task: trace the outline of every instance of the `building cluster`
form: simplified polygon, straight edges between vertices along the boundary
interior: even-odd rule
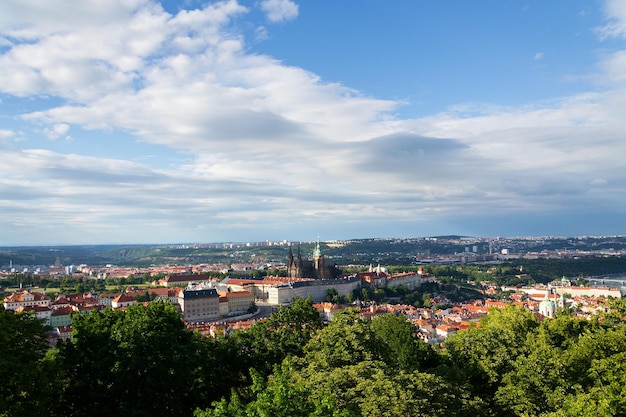
[[[33,314],[44,323],[52,328],[49,337],[52,344],[56,343],[57,339],[65,340],[71,337],[71,325],[73,316],[94,310],[100,310],[106,308],[99,303],[97,296],[90,294],[78,294],[60,295],[53,301],[48,296],[43,293],[34,291],[23,290],[11,294],[4,298],[4,309]]]
[[[219,292],[214,288],[208,288],[201,286],[189,286],[184,288],[180,287],[173,287],[152,288],[137,290],[130,288],[125,292],[118,294],[101,294],[97,295],[92,293],[59,295],[53,300],[48,296],[41,292],[26,290],[15,292],[4,298],[3,309],[33,314],[51,328],[50,337],[53,344],[59,339],[64,340],[71,337],[71,327],[73,316],[93,311],[100,311],[107,308],[122,309],[141,303],[146,304],[150,302],[167,300],[173,303],[179,310],[184,320],[189,323],[202,322],[243,314],[249,311],[254,304],[254,296],[246,291],[231,291]],[[139,301],[143,296],[151,301]]]
[[[325,267],[323,256],[318,256],[310,266],[298,261],[300,254],[296,257],[291,256],[295,268],[311,268],[318,275],[314,278],[287,276],[289,277],[266,277],[258,279],[227,278],[217,282],[207,273],[185,274],[175,273],[153,282],[151,288],[139,289],[128,288],[125,292],[97,294],[93,293],[60,295],[54,300],[42,292],[23,290],[8,295],[4,300],[4,309],[32,313],[54,329],[57,338],[66,339],[71,333],[72,316],[86,312],[108,308],[123,309],[141,302],[145,303],[157,300],[166,300],[172,302],[179,310],[186,323],[200,327],[235,316],[241,317],[252,316],[257,303],[276,307],[290,305],[297,298],[308,298],[317,303],[324,302],[330,290],[334,291],[340,296],[346,296],[363,285],[377,286],[384,285],[404,285],[412,289],[433,278],[424,272],[400,274],[389,274],[383,269],[370,267],[369,271],[350,276],[323,278],[334,269]]]
[[[402,315],[414,325],[417,336],[428,343],[440,343],[450,335],[474,326],[493,308],[504,308],[510,305],[515,305],[531,311],[539,320],[553,317],[559,308],[570,309],[575,316],[589,318],[599,312],[607,311],[607,299],[621,297],[619,290],[607,288],[569,286],[570,290],[580,288],[581,294],[570,296],[570,293],[558,292],[552,287],[538,285],[532,288],[521,288],[511,294],[508,300],[485,299],[453,304],[446,297],[435,296],[430,301],[432,305],[446,305],[450,307],[441,309],[419,308],[409,305],[378,304],[357,302],[348,305],[344,305],[323,301],[315,302],[314,306],[324,321],[332,321],[335,314],[346,309],[358,309],[362,318],[368,320],[387,314]],[[251,320],[227,322],[189,323],[188,327],[208,336],[213,336],[230,333],[235,330],[246,330],[258,319],[254,318]],[[406,274],[390,275],[375,270],[359,274],[364,286],[370,283],[381,285],[398,284],[398,280],[418,274]],[[496,287],[485,284],[484,292],[488,295],[497,293]],[[431,280],[434,278],[425,274],[422,280]]]
[[[205,265],[190,267],[163,267],[168,273],[164,278],[153,281],[149,289],[127,289],[124,293],[106,294],[80,294],[60,295],[53,301],[43,293],[25,290],[13,293],[4,299],[4,309],[33,313],[54,329],[54,338],[65,339],[71,337],[72,315],[106,308],[123,309],[141,302],[148,303],[157,300],[170,301],[178,308],[187,326],[207,335],[214,335],[247,328],[255,317],[255,305],[286,306],[292,304],[296,298],[309,298],[314,302],[323,319],[330,320],[337,311],[346,308],[360,308],[362,317],[368,319],[383,314],[402,314],[415,325],[419,337],[428,343],[439,342],[451,334],[470,327],[486,314],[490,308],[516,304],[528,309],[541,317],[553,317],[558,308],[569,308],[582,315],[591,314],[603,308],[601,300],[611,297],[621,298],[620,290],[606,287],[575,287],[565,278],[542,287],[522,288],[496,288],[485,284],[484,293],[488,296],[503,291],[512,291],[511,299],[506,301],[489,300],[458,304],[443,310],[392,305],[379,306],[375,304],[342,306],[325,302],[330,291],[343,298],[361,287],[401,286],[414,290],[425,282],[434,282],[434,277],[420,269],[416,272],[391,274],[384,268],[370,266],[369,270],[348,276],[340,276],[335,266],[327,264],[317,243],[312,260],[304,260],[299,248],[294,255],[290,246],[286,265],[287,277],[236,278],[229,277],[217,282],[210,274],[217,267]],[[80,266],[81,271],[101,277],[129,276],[129,269],[117,271],[108,265],[106,271]],[[155,274],[156,269],[133,269],[131,274]],[[464,256],[469,258],[476,255],[476,245],[469,251],[469,246]],[[447,299],[432,299],[432,304],[450,304]]]
[[[512,294],[508,300],[500,300],[490,299],[456,303],[452,304],[447,298],[437,297],[430,300],[432,305],[445,305],[450,306],[444,309],[420,308],[409,305],[399,305],[368,303],[364,305],[359,303],[350,305],[343,305],[327,302],[314,304],[324,321],[332,321],[334,315],[343,310],[358,308],[362,319],[370,320],[378,316],[389,314],[402,315],[414,325],[417,336],[428,343],[439,343],[445,340],[450,335],[477,325],[481,318],[485,317],[492,308],[504,308],[511,305],[515,305],[531,311],[541,321],[547,318],[553,318],[558,309],[569,309],[576,317],[589,318],[599,313],[607,311],[607,301],[611,298],[617,298],[621,296],[619,290],[604,288],[592,288],[586,287],[588,293],[571,296],[563,291],[558,293],[552,288],[543,288],[539,286],[532,289],[520,289]],[[495,287],[488,287],[484,292],[495,294]]]

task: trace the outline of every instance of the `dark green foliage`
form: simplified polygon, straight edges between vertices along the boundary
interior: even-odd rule
[[[385,347],[381,345],[368,323],[358,318],[358,312],[354,310],[347,310],[334,315],[333,321],[326,327],[319,331],[317,335],[305,347],[306,360],[319,370],[327,370],[348,365],[353,365],[365,361],[381,361],[384,357]]]
[[[30,287],[47,288],[61,288],[63,291],[71,293],[81,293],[93,291],[99,292],[105,291],[105,283],[103,280],[83,277],[75,277],[65,276],[61,278],[57,278],[46,276],[43,277],[37,274],[25,273],[15,273],[8,276],[5,281],[5,285],[17,287],[22,286],[26,288]]]
[[[0,416],[46,415],[46,411],[55,392],[55,380],[54,369],[49,366],[49,358],[53,356],[53,352],[46,356],[48,349],[46,334],[46,329],[40,320],[29,314],[17,313],[6,310],[0,305]]]
[[[345,297],[340,296],[336,289],[332,288],[327,291],[327,295],[325,299],[328,302],[339,304],[345,303]]]
[[[516,260],[514,264],[517,267],[523,267],[524,271],[532,276],[536,282],[546,283],[564,276],[572,277],[579,276],[594,276],[626,272],[626,258],[622,257],[600,257],[598,258],[584,258],[575,260],[565,259]]]
[[[297,299],[290,308],[281,307],[265,321],[254,324],[250,330],[243,332],[239,332],[229,337],[227,343],[235,343],[237,352],[237,363],[241,367],[240,372],[246,373],[248,369],[253,368],[261,374],[267,376],[272,370],[274,365],[278,364],[289,355],[302,355],[303,348],[313,335],[323,326],[319,314],[309,299]]]
[[[462,381],[466,381],[472,388],[474,395],[486,401],[493,412],[497,410],[497,404],[491,403],[492,398],[500,385],[503,376],[512,369],[514,361],[527,355],[528,351],[527,341],[530,335],[539,325],[534,316],[529,312],[518,307],[513,306],[503,309],[492,309],[489,315],[482,319],[479,326],[454,334],[446,339],[445,345],[446,351],[450,358],[452,366],[450,372]]]
[[[556,318],[538,321],[535,315],[518,307],[494,309],[477,326],[449,337],[442,347],[426,345],[417,338],[414,327],[401,316],[387,315],[364,321],[356,309],[335,314],[334,321],[324,326],[310,300],[297,300],[291,308],[280,308],[268,320],[254,324],[250,330],[212,339],[187,330],[173,304],[161,302],[75,317],[73,342],[48,350],[43,325],[31,317],[0,310],[0,416],[44,415],[49,416],[119,415],[142,416],[226,416],[230,417],[297,416],[375,417],[382,416],[461,416],[482,417],[537,416],[541,417],[622,416],[626,405],[626,330],[624,301],[611,301],[615,312],[590,320],[560,313]]]
[[[467,405],[468,415],[473,406],[464,399],[469,397],[438,375],[416,371],[423,361],[422,352],[427,351],[425,347],[413,344],[414,340],[412,333],[398,318],[391,316],[376,319],[376,324],[361,320],[355,311],[347,311],[336,315],[333,321],[314,336],[304,348],[304,356],[300,358],[289,356],[275,368],[267,380],[255,372],[251,389],[250,401],[246,402],[236,394],[215,404],[215,408],[196,412],[197,417],[222,416],[336,416],[340,417],[381,416],[430,416],[463,415],[463,406]],[[417,356],[386,361],[397,353],[408,354],[407,349]],[[389,338],[388,342],[382,342],[385,337]]]
[[[434,295],[446,297],[452,302],[462,302],[472,300],[479,300],[485,298],[484,294],[478,292],[476,288],[469,285],[449,284],[437,282],[427,282],[410,291],[406,286],[384,286],[374,289],[367,287],[355,291],[352,298],[360,298],[362,301],[373,300],[379,303],[386,302],[412,305],[418,307],[424,307],[428,308],[432,307],[430,300]]]
[[[74,322],[74,342],[60,347],[60,364],[66,371],[66,386],[59,404],[64,413],[71,415],[101,414],[181,416],[189,415],[198,403],[208,403],[215,398],[206,390],[210,385],[210,379],[218,372],[211,373],[207,366],[216,364],[211,357],[211,351],[200,336],[186,330],[179,314],[171,303],[155,302],[146,307],[140,305],[129,307],[126,311],[112,310],[77,317]]]
[[[374,319],[371,323],[370,326],[377,338],[379,344],[382,346],[383,358],[388,367],[409,371],[430,369],[439,365],[440,361],[438,355],[432,347],[415,336],[415,328],[406,320],[404,316],[386,315]]]
[[[624,377],[619,374],[626,349],[626,330],[623,325],[612,328],[606,328],[595,323],[590,323],[585,319],[563,316],[555,320],[543,322],[536,337],[529,341],[528,356],[513,361],[511,371],[504,375],[501,386],[496,393],[497,401],[516,415],[590,415],[588,404],[595,404],[596,409],[603,411],[596,415],[622,415],[617,410],[623,410]]]

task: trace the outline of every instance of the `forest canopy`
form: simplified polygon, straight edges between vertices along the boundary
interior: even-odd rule
[[[330,324],[323,324],[310,300],[299,299],[291,308],[281,308],[268,319],[253,325],[251,329],[213,338],[187,330],[173,305],[162,301],[129,307],[126,311],[107,310],[76,317],[73,341],[46,348],[46,328],[31,316],[0,310],[0,416],[82,416],[86,415],[171,416],[410,416],[620,416],[626,407],[626,302],[614,299],[612,313],[587,320],[560,311],[554,319],[538,320],[533,313],[514,306],[493,310],[474,327],[451,336],[441,345],[428,345],[417,337],[416,330],[403,316],[387,315],[364,321],[353,309],[340,312]]]

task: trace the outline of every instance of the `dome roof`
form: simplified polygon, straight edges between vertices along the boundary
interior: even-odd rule
[[[557,307],[555,302],[551,300],[547,299],[545,299],[539,303],[539,313],[543,315],[543,316],[552,317],[556,311]]]

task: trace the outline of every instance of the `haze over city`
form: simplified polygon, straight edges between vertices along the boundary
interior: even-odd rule
[[[387,2],[308,0],[212,1],[92,0],[1,1],[0,8],[0,246],[78,244],[298,240],[428,236],[450,234],[475,236],[576,235],[626,235],[626,118],[626,2],[569,0],[516,2],[488,1],[417,2],[412,0]]]

